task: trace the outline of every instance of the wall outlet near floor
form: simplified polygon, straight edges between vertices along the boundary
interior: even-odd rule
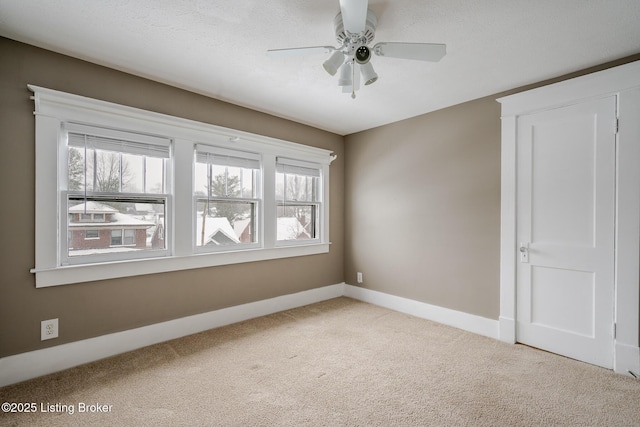
[[[58,318],[54,318],[56,319],[52,319],[41,321],[41,341],[56,338],[58,337]]]
[[[362,282],[363,284],[363,273],[361,272],[357,272],[357,283],[361,284]]]

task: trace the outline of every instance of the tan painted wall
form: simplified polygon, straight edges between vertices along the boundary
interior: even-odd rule
[[[0,250],[0,357],[133,328],[235,305],[343,282],[344,140],[341,136],[223,102],[148,80],[5,39],[0,37],[0,171],[1,198],[0,211],[0,236],[4,237]],[[339,156],[330,167],[331,214],[330,235],[332,245],[329,254],[184,271],[38,289],[29,270],[34,267],[34,179],[34,104],[29,98],[27,83],[90,97],[332,150]],[[40,320],[59,317],[60,338],[48,341],[40,342]]]
[[[356,285],[356,271],[365,273],[362,287],[493,319],[499,318],[500,172],[500,148],[501,138],[500,105],[495,98],[590,73],[640,59],[640,54],[632,56],[580,71],[359,133],[346,136],[345,195],[345,283]]]
[[[346,190],[345,223],[347,228],[345,282],[356,285],[356,271],[362,271],[366,288],[495,319],[499,313],[500,162],[500,105],[492,98],[485,98],[346,137]]]

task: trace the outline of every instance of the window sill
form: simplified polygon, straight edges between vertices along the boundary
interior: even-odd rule
[[[328,253],[330,244],[326,243],[280,247],[269,249],[261,249],[201,254],[132,260],[56,267],[48,269],[33,269],[30,271],[36,275],[36,288],[62,285],[150,274],[242,263]]]

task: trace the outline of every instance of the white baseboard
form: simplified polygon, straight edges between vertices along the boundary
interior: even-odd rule
[[[0,358],[0,387],[45,375],[136,349],[215,328],[278,312],[342,296],[344,292],[344,283],[324,287],[231,307],[142,327],[65,344],[40,350]]]
[[[468,331],[474,333],[496,339],[501,337],[499,321],[388,294],[342,283],[338,284],[222,309],[124,331],[6,357],[0,359],[0,387],[45,375],[133,350],[215,328],[330,299],[345,296]],[[620,350],[626,355],[625,369],[630,369],[638,373],[638,349],[624,348]]]
[[[616,342],[615,347],[614,372],[629,376],[631,371],[635,376],[640,376],[640,349],[639,347]]]
[[[502,318],[498,321],[405,298],[342,283],[222,309],[120,332],[20,354],[0,358],[0,387],[20,382],[151,345],[219,327],[342,296],[348,297],[397,311],[451,326],[484,336],[510,342],[515,335],[515,323],[512,319]],[[620,343],[616,343],[615,372],[629,376],[629,371],[640,376],[640,347]]]
[[[352,298],[418,317],[455,327],[461,329],[474,333],[492,338],[499,339],[499,321],[475,315],[417,301],[380,292],[345,284],[344,287],[344,296]]]

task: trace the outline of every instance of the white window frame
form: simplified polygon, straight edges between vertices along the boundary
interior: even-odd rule
[[[69,190],[67,180],[68,176],[67,169],[68,160],[69,134],[72,133],[111,139],[115,141],[127,141],[134,144],[141,144],[149,147],[153,150],[158,149],[170,157],[169,151],[171,142],[169,138],[161,138],[150,135],[81,124],[67,121],[61,123],[61,134],[59,140],[58,190],[60,195],[60,221],[59,227],[60,236],[65,236],[71,231],[68,220],[67,204],[70,197],[85,197],[86,200],[104,197],[108,200],[127,199],[144,201],[148,200],[161,202],[165,208],[165,225],[170,217],[172,198],[167,188],[163,189],[164,193],[134,193],[120,192],[110,193],[98,191]],[[68,239],[61,238],[59,242],[60,247],[59,262],[62,265],[91,264],[123,260],[133,260],[156,257],[166,257],[169,252],[167,248],[130,252],[111,252],[95,254],[70,256],[69,251]],[[110,248],[121,248],[135,246],[135,244],[124,244],[124,228],[120,228],[122,244],[118,245],[109,244]],[[163,181],[171,182],[172,173],[170,165],[164,172]],[[96,222],[94,213],[86,213],[79,216],[88,215],[87,223]],[[144,149],[139,154],[147,154]],[[121,153],[126,153],[127,149],[123,149]],[[140,146],[135,148],[140,151]],[[164,185],[169,188],[169,183]]]
[[[256,223],[254,227],[257,231],[256,241],[251,243],[241,243],[233,245],[211,246],[199,246],[197,243],[198,237],[196,231],[198,226],[194,222],[194,252],[199,253],[233,251],[251,249],[258,249],[262,247],[261,219],[263,218],[262,165],[262,157],[260,154],[228,149],[204,144],[197,144],[195,148],[195,153],[209,153],[214,157],[218,155],[228,157],[244,158],[250,160],[257,161],[259,165],[257,169],[260,176],[254,190],[256,197],[247,199],[243,198],[214,197],[210,200],[219,201],[240,202],[247,201],[255,204],[256,213],[255,216]],[[194,194],[193,199],[194,209],[196,209],[198,199],[203,198]]]
[[[276,240],[276,245],[280,247],[289,246],[304,245],[321,239],[322,233],[324,212],[322,206],[324,202],[323,185],[323,178],[322,180],[323,171],[321,165],[294,159],[279,157],[276,161],[276,168],[280,164],[291,167],[296,168],[317,170],[319,179],[317,189],[316,201],[299,201],[298,204],[312,206],[316,211],[317,218],[315,218],[316,236],[309,239]],[[283,200],[276,200],[277,207],[286,205],[287,200],[286,197],[286,180],[285,182]],[[292,200],[290,202],[298,202]]]
[[[35,267],[31,271],[35,276],[36,287],[42,287],[231,264],[327,253],[329,249],[329,166],[335,156],[328,150],[125,106],[35,86],[27,85],[34,94],[36,147]],[[62,265],[59,241],[61,229],[59,215],[62,198],[60,178],[66,171],[66,146],[61,143],[64,123],[69,122],[150,135],[154,135],[172,140],[171,157],[172,173],[167,192],[173,199],[166,217],[167,256],[155,258],[103,262],[75,265]],[[260,223],[261,242],[258,247],[241,250],[210,253],[200,253],[194,250],[194,208],[193,197],[195,148],[197,144],[206,144],[228,149],[260,154],[262,161],[262,219]],[[302,245],[278,246],[276,240],[276,208],[275,191],[276,159],[281,156],[320,165],[322,172],[322,219],[319,238]]]

